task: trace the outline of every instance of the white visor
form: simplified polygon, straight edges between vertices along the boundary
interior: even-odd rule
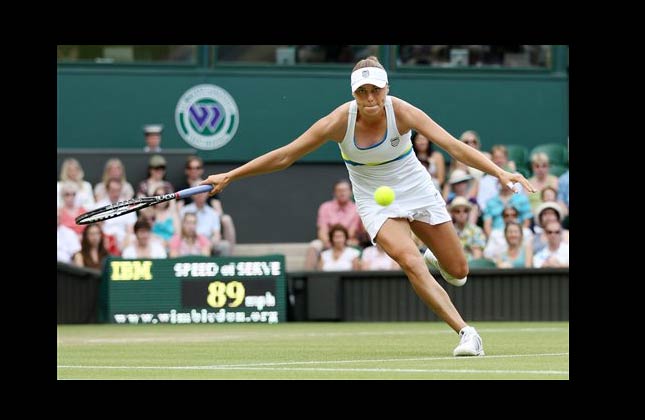
[[[385,87],[388,82],[387,74],[385,70],[377,67],[367,67],[358,69],[351,74],[351,84],[352,92],[354,92],[361,86],[367,84],[371,84],[381,88]]]

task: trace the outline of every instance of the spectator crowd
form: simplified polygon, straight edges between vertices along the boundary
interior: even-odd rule
[[[128,258],[162,258],[192,255],[215,256],[230,256],[235,243],[235,228],[231,216],[224,213],[222,203],[218,196],[210,197],[206,194],[200,194],[184,199],[169,201],[97,223],[86,225],[77,225],[74,220],[81,214],[97,208],[136,197],[162,195],[176,191],[174,186],[166,180],[166,159],[160,154],[150,154],[148,160],[147,177],[134,184],[136,189],[127,177],[124,165],[119,158],[109,158],[105,163],[102,179],[94,187],[84,179],[84,170],[76,158],[66,158],[61,165],[60,179],[57,183],[58,201],[58,226],[57,230],[58,260],[79,266],[100,269],[108,256]],[[198,184],[203,178],[204,166],[201,158],[193,155],[187,158],[185,164],[185,183],[181,189]]]
[[[107,256],[119,256],[125,258],[162,258],[192,255],[213,256],[232,256],[236,241],[233,219],[224,212],[220,197],[200,194],[177,201],[169,201],[118,217],[89,225],[76,225],[75,218],[86,211],[135,197],[161,195],[176,191],[175,187],[166,180],[166,159],[158,152],[162,127],[149,125],[144,128],[146,139],[145,151],[150,153],[146,178],[132,184],[120,159],[111,157],[106,161],[100,182],[93,186],[84,177],[83,167],[76,158],[68,158],[63,161],[57,187],[58,241],[58,260],[80,266],[100,269]],[[557,175],[551,172],[549,154],[535,151],[526,162],[510,160],[508,148],[502,144],[493,145],[489,152],[484,150],[479,136],[474,130],[467,130],[459,137],[464,143],[483,152],[499,167],[513,172],[530,164],[529,181],[538,189],[539,193],[527,194],[522,188],[516,195],[509,188],[501,188],[497,178],[455,161],[447,163],[442,153],[433,149],[433,144],[421,134],[413,133],[413,145],[417,158],[430,174],[436,188],[442,195],[469,262],[477,265],[503,268],[520,267],[567,267],[569,263],[569,170]],[[398,265],[377,245],[373,244],[363,226],[353,199],[350,181],[342,179],[332,185],[333,198],[321,204],[317,215],[316,238],[309,243],[305,258],[305,269],[329,271],[350,270],[398,270]],[[198,185],[204,177],[204,164],[201,158],[193,155],[186,158],[184,170],[185,181],[178,190]],[[425,251],[425,245],[417,240],[421,254]]]
[[[459,137],[464,143],[481,151],[500,167],[513,173],[529,163],[531,167],[529,180],[539,191],[531,195],[521,188],[518,194],[501,187],[497,178],[453,160],[449,165],[428,139],[417,133],[412,134],[413,145],[417,158],[430,174],[437,190],[441,192],[469,263],[482,267],[513,268],[567,267],[569,263],[569,235],[568,226],[569,206],[569,169],[557,176],[550,172],[549,156],[543,152],[534,152],[526,163],[510,160],[507,146],[500,144],[492,145],[490,152],[483,150],[479,134],[473,130],[467,130]],[[372,244],[362,224],[351,195],[351,183],[347,180],[339,180],[333,186],[333,199],[321,204],[318,211],[316,239],[312,240],[307,249],[305,269],[329,271],[350,270],[387,270],[400,268],[378,246]],[[414,237],[421,253],[425,252],[425,245]]]

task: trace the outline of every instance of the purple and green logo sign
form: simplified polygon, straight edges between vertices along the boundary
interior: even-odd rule
[[[185,92],[178,101],[175,112],[175,120],[178,132],[187,143],[198,149],[205,150],[215,150],[225,145],[235,136],[239,123],[239,113],[236,103],[231,95],[225,90],[217,86],[209,84],[202,84],[193,87]]]

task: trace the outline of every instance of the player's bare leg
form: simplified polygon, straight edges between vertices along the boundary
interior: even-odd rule
[[[376,241],[384,250],[387,254],[395,260],[406,274],[418,296],[443,320],[454,330],[458,332],[467,325],[454,306],[446,292],[430,273],[422,256],[411,237],[410,224],[407,219],[398,218],[396,219],[388,219],[381,228],[376,237]]]
[[[418,238],[426,244],[438,260],[442,269],[455,279],[465,279],[468,274],[468,263],[464,251],[453,224],[449,221],[441,224],[433,225],[418,221],[413,221],[410,224],[413,231]]]
[[[461,287],[465,284],[468,273],[468,266],[463,247],[451,222],[447,222],[436,225],[430,225],[424,222],[413,221],[410,225],[416,236],[427,245],[439,263],[438,268],[448,283]],[[453,356],[484,356],[484,352],[482,340],[476,330],[469,325],[458,331],[460,338],[460,342],[453,352]],[[427,255],[423,255],[424,263],[427,259]]]

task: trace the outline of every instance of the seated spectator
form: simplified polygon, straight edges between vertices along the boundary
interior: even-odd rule
[[[185,177],[185,181],[177,188],[180,190],[197,186],[203,180],[204,166],[203,160],[199,156],[191,155],[186,158],[184,171]],[[177,201],[184,203],[183,205],[191,204],[193,201],[193,196],[186,196]],[[207,201],[207,205],[212,207],[211,202],[212,201],[219,198],[219,194],[216,194]]]
[[[504,229],[505,224],[502,215],[504,208],[511,206],[518,210],[518,222],[525,227],[530,227],[533,216],[527,196],[521,193],[514,193],[510,188],[498,186],[500,188],[498,193],[487,201],[487,205],[484,209],[483,217],[484,223],[484,232],[489,238],[493,229]]]
[[[561,223],[564,217],[564,213],[560,205],[556,202],[543,202],[536,210],[534,230],[535,234],[533,240],[533,249],[535,253],[540,251],[548,244],[548,237],[545,233],[543,228],[548,222],[555,221]],[[562,243],[569,244],[569,230],[563,228],[562,235]]]
[[[484,174],[484,172],[476,168],[469,167],[465,164],[455,159],[452,159],[450,165],[448,172],[451,173],[457,169],[463,170],[472,176],[475,181],[474,186],[478,185],[478,182]],[[463,143],[480,151],[488,157],[491,158],[490,153],[481,150],[481,142],[480,137],[476,131],[472,130],[467,130],[461,134],[460,139]]]
[[[533,255],[530,242],[523,243],[523,228],[519,223],[511,221],[506,224],[504,229],[504,233],[507,244],[506,250],[499,254],[495,261],[498,268],[528,268],[532,267],[532,261]]]
[[[569,208],[569,169],[560,176],[558,180],[558,195],[557,200],[563,207],[567,209],[567,215]]]
[[[116,237],[118,249],[122,250],[127,247],[132,239],[134,225],[137,220],[136,214],[132,212],[113,218],[105,220],[103,223],[102,229],[105,235]],[[109,179],[106,188],[108,197],[97,203],[98,208],[118,202],[122,192],[122,181],[117,178],[115,179]]]
[[[210,200],[211,204],[218,214],[219,214],[222,233],[222,238],[228,245],[228,255],[232,255],[236,244],[236,231],[232,216],[223,212],[223,207],[220,200],[214,199],[215,200]]]
[[[76,266],[90,268],[101,270],[105,261],[109,254],[104,245],[104,237],[101,228],[98,224],[92,223],[94,224],[89,224],[83,232],[81,242],[81,250],[75,254],[73,260]]]
[[[146,207],[139,210],[138,211],[138,215],[137,220],[146,220],[152,227],[154,224],[156,215],[155,206],[149,206],[151,207]]]
[[[437,190],[441,192],[445,179],[445,160],[442,153],[433,149],[431,141],[422,134],[415,131],[412,134],[412,139],[414,151],[417,157],[422,164],[428,171]]]
[[[559,221],[549,221],[544,226],[544,231],[547,237],[547,245],[540,251],[536,253],[533,262],[533,266],[537,268],[546,267],[569,267],[569,245],[562,241],[562,228]]]
[[[222,236],[224,240],[228,241],[229,245],[229,253],[233,254],[236,241],[236,231],[232,216],[224,212],[220,197],[220,194],[215,194],[208,199],[206,204],[213,208],[219,215],[221,224]],[[180,190],[196,186],[203,180],[204,168],[203,160],[198,156],[192,155],[187,157],[185,165],[185,182],[178,188]],[[183,205],[191,204],[193,201],[192,195],[179,200],[178,203],[184,203],[178,206],[180,210]]]
[[[210,240],[212,252],[210,253],[215,256],[226,256],[230,255],[230,245],[228,241],[223,239],[221,233],[221,224],[219,214],[212,208],[205,204],[208,198],[208,193],[201,193],[193,196],[193,203],[186,205],[180,211],[182,219],[185,213],[190,212],[196,213],[197,217],[197,224],[196,231]]]
[[[352,200],[352,194],[350,182],[347,180],[340,180],[335,183],[333,187],[334,199],[325,202],[320,205],[318,210],[317,225],[317,239],[311,241],[306,252],[305,266],[305,270],[313,270],[317,265],[320,253],[325,249],[329,249],[331,245],[329,234],[331,226],[338,224],[342,225],[347,230],[348,236],[348,245],[353,246],[357,246],[361,242],[357,235],[360,233],[362,224],[357,209],[356,205]]]
[[[86,212],[86,209],[76,204],[77,184],[71,181],[67,181],[62,184],[60,191],[62,198],[62,205],[60,213],[60,217],[61,223],[71,229],[80,237],[83,231],[86,227],[86,225],[78,225],[75,221],[76,217]]]
[[[556,176],[549,174],[549,167],[550,165],[548,156],[546,153],[540,152],[541,153],[536,153],[531,156],[531,161],[533,176],[527,180],[535,187],[537,191],[540,191],[547,186],[557,190],[558,186],[558,179]],[[532,211],[536,210],[538,206],[542,203],[540,194],[526,194],[529,199]]]
[[[360,251],[352,247],[347,245],[349,236],[346,228],[343,225],[337,224],[330,227],[328,235],[331,244],[331,248],[321,252],[318,264],[318,269],[324,271],[341,271],[360,270],[360,262],[359,264]]]
[[[498,194],[500,187],[498,178],[489,174],[484,174],[480,180],[477,196],[477,201],[481,209],[485,209],[490,199]],[[506,147],[502,145],[495,145],[492,149],[492,161],[499,167],[510,172],[516,172],[515,163],[508,160],[508,151]],[[523,192],[521,185],[517,187]]]
[[[137,189],[137,197],[152,196],[155,188],[161,183],[167,191],[174,192],[174,188],[171,183],[165,180],[166,172],[166,161],[164,157],[160,155],[152,155],[149,160],[148,169],[148,178],[140,182]]]
[[[123,258],[132,259],[140,259],[155,258],[160,259],[168,257],[166,251],[161,243],[153,238],[151,234],[151,226],[146,220],[138,220],[134,226],[134,234],[136,238],[135,242],[126,247],[123,251],[122,256]]]
[[[68,263],[72,263],[72,256],[82,248],[77,234],[69,228],[61,224],[61,210],[59,207],[57,210],[57,260],[63,262]]]
[[[84,172],[78,160],[72,158],[68,158],[63,161],[61,169],[60,178],[57,184],[58,207],[62,207],[61,190],[62,184],[67,181],[72,182],[76,185],[76,191],[75,204],[80,207],[90,210],[95,208],[95,200],[91,184],[84,180]]]
[[[105,164],[101,182],[97,183],[94,188],[94,194],[96,202],[104,200],[107,196],[107,192],[106,188],[108,180],[112,178],[120,179],[122,184],[122,191],[118,201],[124,201],[133,198],[134,192],[132,185],[127,181],[126,176],[125,168],[121,160],[117,158],[110,158]]]
[[[543,202],[552,201],[556,201],[558,193],[557,190],[552,187],[548,186],[545,186],[540,192],[540,197],[542,204]]]
[[[121,250],[118,245],[118,241],[115,235],[105,233],[104,228],[105,220],[97,223],[101,229],[102,232],[104,248],[105,248],[110,256],[114,256],[118,257],[121,256]]]
[[[175,233],[179,232],[181,227],[175,201],[173,200],[163,202],[151,207],[154,211],[152,227],[152,232],[156,237],[160,239],[165,248],[168,249],[168,243]],[[161,183],[157,188],[154,189],[153,194],[155,196],[169,193]]]
[[[506,252],[508,248],[508,244],[503,229],[493,229],[486,243],[486,247],[484,249],[483,257],[494,261],[498,259],[501,254]],[[519,223],[519,210],[512,206],[508,206],[503,209],[502,215],[504,224],[505,225],[511,222]],[[532,248],[533,237],[534,235],[530,228],[523,226],[522,231],[522,245],[525,246],[531,244]]]
[[[461,169],[455,169],[450,175],[448,182],[444,191],[446,194],[445,199],[447,204],[451,203],[455,197],[465,197],[472,205],[472,206],[469,212],[469,222],[476,225],[480,215],[480,210],[475,197],[470,194],[470,189],[473,181],[473,177]]]
[[[463,196],[456,196],[447,207],[450,213],[457,233],[465,252],[468,261],[481,258],[486,241],[486,238],[481,228],[470,221],[469,214],[475,206]]]
[[[189,255],[198,255],[209,256],[211,252],[210,249],[210,241],[205,236],[198,234],[196,229],[197,225],[197,214],[190,212],[185,212],[182,219],[181,231],[173,236],[169,243],[170,251],[169,253],[170,257],[177,257]]]
[[[360,260],[360,266],[361,270],[369,271],[370,270],[400,270],[400,266],[384,251],[380,245],[376,244],[376,245],[366,247],[363,251]]]

